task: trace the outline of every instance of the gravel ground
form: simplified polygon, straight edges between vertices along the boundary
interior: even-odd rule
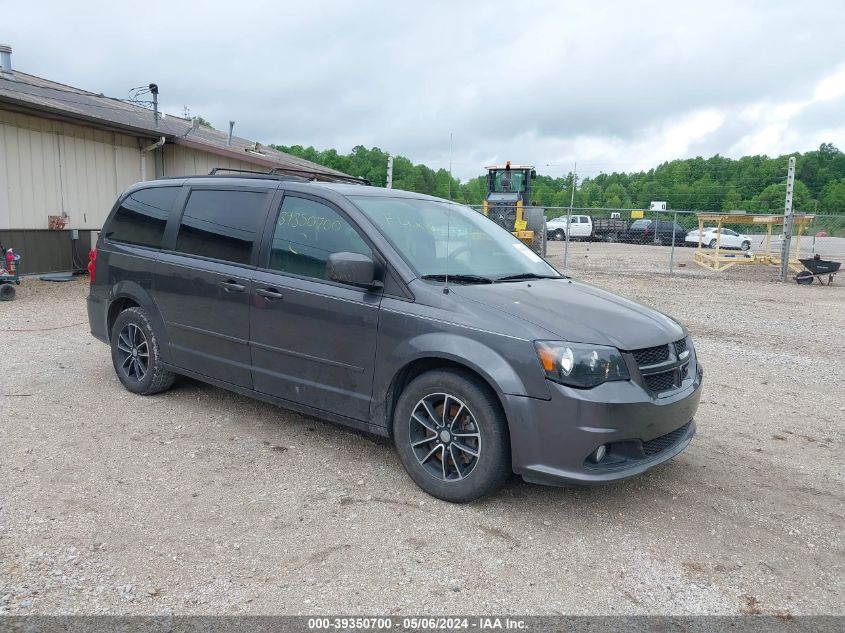
[[[0,356],[4,372],[0,396],[0,613],[223,614],[311,613],[722,614],[843,614],[843,420],[845,416],[845,278],[831,288],[774,283],[772,268],[711,273],[688,263],[674,278],[661,274],[669,249],[648,246],[573,244],[569,264],[579,277],[673,314],[691,328],[706,372],[697,439],[678,458],[634,480],[599,488],[544,488],[515,480],[494,497],[468,506],[450,505],[430,498],[412,485],[388,443],[185,379],[167,394],[142,399],[123,390],[113,373],[107,347],[88,335],[84,302],[86,281],[52,285],[27,278],[13,303],[0,304]],[[560,265],[563,244],[550,245],[550,258]]]

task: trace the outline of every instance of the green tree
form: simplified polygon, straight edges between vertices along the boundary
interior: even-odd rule
[[[782,213],[784,209],[786,193],[786,183],[778,183],[770,185],[757,195],[752,198],[751,203],[754,211],[769,211],[777,213]],[[803,212],[813,211],[813,203],[811,195],[808,188],[803,182],[796,180],[793,192],[793,210]]]
[[[612,207],[645,209],[651,201],[666,200],[671,209],[718,211],[738,210],[783,212],[788,155],[772,157],[758,155],[732,159],[717,155],[708,158],[699,157],[666,162],[646,171],[629,173],[613,172],[580,179],[574,193],[574,206],[581,208]],[[813,211],[818,199],[821,212],[845,214],[845,154],[828,142],[814,151],[794,155],[797,159],[797,178],[794,196],[794,209],[801,211]],[[481,205],[486,194],[486,177],[481,175],[464,182],[450,177],[447,171],[417,164],[402,156],[394,156],[394,187],[453,199],[468,204]],[[355,146],[348,155],[333,149],[318,150],[309,146],[272,146],[281,151],[367,180],[380,187],[385,185],[388,153],[376,147]],[[572,198],[574,174],[556,176],[540,174],[533,182],[532,200],[545,207],[568,207]]]
[[[841,214],[845,215],[845,177],[837,181],[830,182],[825,186],[821,197],[819,209],[820,213],[837,214]]]

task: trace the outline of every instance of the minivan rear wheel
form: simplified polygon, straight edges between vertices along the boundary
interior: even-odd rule
[[[142,395],[149,395],[165,391],[171,387],[175,377],[173,373],[165,369],[161,359],[159,345],[148,316],[142,308],[134,307],[121,312],[115,320],[111,333],[112,360],[117,376],[128,391]]]
[[[401,393],[394,413],[393,424],[394,443],[404,468],[417,485],[430,495],[446,501],[459,503],[472,501],[493,493],[506,481],[511,472],[509,442],[506,421],[499,402],[487,386],[469,374],[450,370],[434,370],[418,376]]]

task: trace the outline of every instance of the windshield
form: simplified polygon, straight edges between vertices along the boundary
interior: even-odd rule
[[[506,192],[525,192],[526,172],[521,170],[503,170],[491,170],[491,174],[493,182],[492,191],[499,193]]]
[[[363,211],[420,276],[458,275],[477,276],[494,279],[516,275],[561,276],[552,267],[512,235],[481,214],[467,207],[446,202],[404,198],[350,196],[351,200]]]

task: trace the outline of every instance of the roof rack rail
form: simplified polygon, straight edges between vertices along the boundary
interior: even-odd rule
[[[310,170],[281,167],[275,167],[270,170],[270,175],[283,175],[288,174],[309,177],[314,180],[322,178],[332,182],[347,182],[365,185],[370,185],[371,183],[368,179],[314,170]]]
[[[217,175],[221,172],[228,172],[241,173],[254,174],[269,175],[269,172],[263,172],[255,170],[249,170],[230,168],[216,167],[210,170],[209,175]]]
[[[226,176],[248,178],[270,178],[276,180],[290,180],[302,182],[308,182],[307,178],[291,175],[272,174],[267,172],[230,168],[216,167],[209,172],[209,176]]]
[[[209,173],[209,175],[225,175],[221,172],[236,174],[242,174],[246,177],[272,177],[282,179],[289,179],[307,182],[320,179],[331,182],[348,182],[357,184],[368,185],[372,183],[367,179],[321,171],[279,167],[272,168],[269,172],[231,168],[215,167]]]

